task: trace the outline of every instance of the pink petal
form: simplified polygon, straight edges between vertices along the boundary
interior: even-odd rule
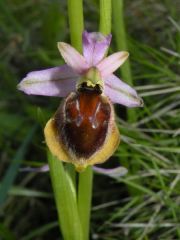
[[[84,57],[74,48],[70,45],[66,43],[62,42],[59,42],[58,44],[58,48],[63,58],[67,64],[69,66],[76,72],[80,74],[84,73],[89,67],[89,66],[86,61]]]
[[[103,34],[95,32],[91,33],[89,33],[86,31],[84,31],[83,34],[83,54],[86,60],[89,64],[91,66],[96,66],[104,57],[107,51],[111,41],[111,34],[104,36]]]
[[[112,169],[108,169],[97,167],[94,166],[93,169],[95,172],[105,175],[106,175],[113,178],[118,178],[127,174],[128,170],[124,167],[117,167]]]
[[[119,78],[112,74],[103,80],[105,80],[105,87],[104,91],[105,95],[109,96],[112,102],[124,105],[128,107],[142,107],[143,105],[143,100],[138,96],[136,91],[131,87],[127,84],[119,79]]]
[[[28,73],[26,77],[18,84],[18,89],[26,93],[27,94],[39,95],[64,97],[69,93],[74,90],[75,90],[76,82],[78,78],[78,76],[69,66],[65,65],[62,66],[38,71],[35,71]]]
[[[102,60],[97,66],[98,69],[100,70],[102,77],[106,77],[111,74],[123,64],[128,57],[129,55],[129,53],[125,51],[120,51],[122,52],[118,52],[111,55]]]

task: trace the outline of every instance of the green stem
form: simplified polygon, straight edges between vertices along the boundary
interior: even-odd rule
[[[82,50],[82,34],[84,26],[83,17],[83,4],[82,0],[68,0],[68,11],[69,25],[70,31],[71,43],[80,53]],[[75,166],[71,166],[69,167],[68,168],[69,174],[74,181],[74,185],[76,188],[76,173],[74,167]]]
[[[78,196],[78,207],[80,220],[82,225],[83,233],[84,240],[88,240],[89,238],[90,219],[91,205],[92,194],[93,180],[93,171],[91,166],[90,166],[83,172],[79,174]]]
[[[79,214],[82,226],[84,236],[84,240],[88,240],[89,238],[89,232],[91,204],[93,175],[92,167],[88,167],[85,171],[79,174],[79,178],[78,199],[78,204]],[[110,33],[111,29],[111,1],[104,0],[100,0],[100,31],[105,34],[106,34]]]
[[[83,240],[88,240],[89,238],[90,213],[91,209],[92,188],[92,184],[93,174],[92,167],[88,167],[85,171],[79,174],[78,195],[78,209],[80,221],[82,226],[83,234]],[[81,52],[82,50],[82,42],[83,20],[83,7],[82,0],[68,0],[68,6],[69,22],[70,26],[71,42],[74,47]]]
[[[126,37],[126,33],[124,20],[123,13],[123,0],[114,0],[112,1],[113,11],[113,30],[115,35],[117,47],[119,51],[123,50],[124,51],[128,51],[128,49]],[[131,71],[130,63],[129,58],[123,65],[120,69],[121,69],[121,71],[122,79],[132,86],[133,85],[133,81]],[[127,114],[128,112],[128,121],[131,122],[135,122],[136,120],[136,113],[134,109],[128,109]]]
[[[89,228],[90,214],[91,208],[92,188],[93,174],[92,167],[88,167],[85,171],[79,174],[79,178],[78,199],[78,204],[79,214],[81,222],[84,235],[84,240],[88,240],[89,238]],[[104,0],[100,0],[100,31],[105,34],[107,34],[111,32],[111,1]]]
[[[82,50],[82,32],[84,27],[83,20],[83,4],[82,0],[68,0],[68,11],[69,23],[70,29],[71,43],[77,50],[81,52]]]
[[[110,33],[111,33],[111,11],[112,13],[111,8],[111,0],[100,0],[100,24],[99,29],[100,27],[100,32],[106,35]]]
[[[123,0],[112,0],[113,16],[113,29],[115,36],[117,47],[119,51],[123,50],[128,51],[125,26],[123,12],[124,7],[124,3]],[[120,69],[121,71],[122,79],[126,81],[127,83],[128,84],[132,86],[133,82],[130,64],[129,58],[123,65]],[[123,164],[127,167],[132,174],[136,174],[139,169],[138,159],[136,164],[131,165],[131,170],[130,168],[129,159],[125,159],[121,161],[123,162]],[[137,120],[137,116],[135,110],[133,109],[128,109],[127,112],[127,118],[128,122],[134,122]],[[136,190],[136,189],[129,187],[129,193],[133,195],[137,195],[141,194],[141,192]],[[138,179],[137,183],[140,184],[140,182]]]

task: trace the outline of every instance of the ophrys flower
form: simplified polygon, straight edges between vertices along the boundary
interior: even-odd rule
[[[58,43],[59,50],[67,65],[29,73],[21,82],[18,88],[28,94],[51,96],[66,97],[60,105],[54,116],[47,123],[45,129],[45,136],[46,142],[51,152],[58,158],[63,161],[73,163],[79,171],[85,168],[86,166],[104,162],[113,154],[119,144],[120,138],[119,133],[114,118],[114,111],[111,102],[122,104],[128,107],[135,107],[143,105],[142,99],[137,95],[136,91],[113,74],[114,71],[122,65],[129,55],[127,52],[123,51],[115,53],[105,58],[111,39],[111,35],[105,36],[100,33],[89,33],[85,31],[83,34],[83,56],[70,45],[62,42]]]

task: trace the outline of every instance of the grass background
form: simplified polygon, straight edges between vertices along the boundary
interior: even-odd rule
[[[130,172],[124,177],[115,179],[96,174],[94,178],[93,203],[91,223],[91,239],[114,240],[171,240],[180,239],[180,189],[179,185],[180,175],[179,155],[180,151],[179,127],[180,123],[180,78],[179,74],[180,56],[180,27],[179,23],[180,5],[179,1],[173,0],[139,0],[133,1],[125,0],[125,18],[132,71],[134,85],[144,100],[145,106],[141,109],[136,109],[137,122],[127,123],[126,110],[123,106],[115,106],[117,114],[117,120],[121,134],[122,141],[117,151],[110,161],[102,165],[102,167],[113,167],[126,164]],[[46,156],[46,148],[43,135],[43,128],[47,120],[55,112],[61,99],[36,96],[27,96],[17,90],[15,85],[30,71],[60,65],[62,61],[55,43],[60,40],[69,42],[69,33],[66,1],[48,0],[0,0],[0,138],[0,239],[7,240],[32,240],[60,239],[56,213],[49,173],[23,172],[19,170],[23,167],[38,167],[47,163]],[[85,27],[89,31],[97,31],[99,19],[98,8],[98,1],[84,0]],[[116,43],[113,38],[110,51],[116,51]]]

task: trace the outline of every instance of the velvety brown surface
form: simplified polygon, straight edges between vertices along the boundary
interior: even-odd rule
[[[96,151],[101,147],[105,140],[107,134],[109,119],[110,121],[111,108],[109,102],[100,94],[95,91],[89,91],[87,90],[74,93],[69,96],[59,108],[55,116],[55,123],[57,127],[59,135],[63,141],[66,148],[72,150],[77,157],[88,158]]]

